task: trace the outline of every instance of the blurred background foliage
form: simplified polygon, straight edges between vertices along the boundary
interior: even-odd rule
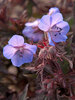
[[[73,35],[75,29],[74,16],[75,15],[73,11],[74,4],[74,0],[0,0],[0,100],[47,100],[46,97],[36,96],[35,97],[36,81],[35,83],[36,74],[25,69],[23,68],[30,65],[28,64],[24,64],[21,68],[17,68],[12,65],[10,60],[7,60],[7,59],[3,57],[3,52],[2,54],[3,48],[7,43],[11,36],[15,34],[19,34],[22,35],[22,31],[24,27],[24,24],[28,21],[33,21],[37,18],[41,18],[41,16],[47,13],[48,13],[49,8],[54,7],[58,7],[63,15],[64,16],[64,20],[68,21],[70,26],[70,31],[68,34],[69,39],[67,41],[64,46],[65,46],[65,51],[67,52],[68,58],[73,61],[74,65],[75,57],[75,41],[72,41]],[[68,60],[63,60],[63,62],[58,61],[60,63],[63,70],[63,74],[68,73],[69,69],[69,63],[66,61]],[[60,96],[60,100],[69,100],[68,98],[64,97],[64,99],[61,97]],[[32,65],[35,61],[35,60],[30,64]],[[55,99],[50,99],[53,100]],[[61,46],[62,48],[62,45]],[[44,98],[46,99],[43,99]]]

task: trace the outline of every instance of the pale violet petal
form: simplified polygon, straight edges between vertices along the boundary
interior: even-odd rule
[[[40,19],[39,19],[35,20],[36,21],[26,23],[25,26],[28,26],[37,27],[39,23]]]
[[[43,32],[38,29],[30,27],[25,27],[23,31],[22,30],[23,35],[29,38],[29,39],[34,41],[35,42],[39,42],[37,41],[42,40],[43,36]]]
[[[17,50],[13,47],[9,45],[6,45],[3,49],[3,54],[7,59],[11,59],[13,55],[14,55]]]
[[[29,38],[35,42],[41,41],[42,40],[44,35],[43,32],[36,32],[38,33],[33,33],[31,37]]]
[[[12,37],[8,42],[10,45],[15,46],[22,46],[24,43],[24,38],[22,36],[18,35],[13,35]]]
[[[61,35],[60,32],[52,32],[51,35],[51,37],[53,41],[58,43],[59,42],[63,42],[64,41],[65,42],[67,38],[67,36],[65,35]]]
[[[69,24],[67,23],[69,22],[61,21],[60,23],[56,24],[56,26],[62,29],[61,32],[62,35],[66,35],[68,32],[70,28]]]
[[[59,13],[60,12],[58,8],[57,7],[53,7],[49,9],[49,13],[47,14],[51,15],[57,13]]]
[[[55,46],[55,45],[51,39],[50,33],[48,31],[48,37],[49,43],[50,45]]]
[[[32,62],[33,58],[33,54],[32,51],[28,50],[26,50],[25,48],[23,57],[24,59],[24,63],[28,63]]]
[[[48,15],[44,15],[40,20],[40,22],[38,26],[40,30],[41,29],[42,31],[46,31],[45,32],[49,30],[51,22],[51,17]]]
[[[15,66],[20,67],[24,62],[23,56],[22,58],[20,55],[20,51],[17,51],[13,57],[11,59],[12,64]]]
[[[17,51],[17,52],[11,59],[12,64],[15,66],[19,67],[23,64],[25,63],[29,63],[32,62],[33,58],[33,53],[32,52],[28,50],[24,50],[23,54],[24,55],[20,56],[20,51]]]
[[[25,27],[22,32],[24,36],[28,37],[28,38],[32,37],[33,33],[34,33],[34,29],[33,28],[29,26],[30,27]]]
[[[56,13],[51,16],[52,18],[52,20],[51,27],[60,22],[63,21],[63,17],[61,13]]]
[[[27,43],[23,43],[25,44],[25,47],[24,48],[28,50],[30,50],[34,55],[36,53],[37,47],[36,45],[31,45]]]

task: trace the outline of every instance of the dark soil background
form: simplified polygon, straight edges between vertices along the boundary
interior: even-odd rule
[[[68,22],[70,26],[70,31],[68,34],[69,39],[67,40],[67,44],[65,45],[65,49],[67,53],[69,58],[71,58],[71,59],[73,63],[73,67],[75,67],[75,0],[0,0],[0,100],[43,100],[47,100],[46,98],[44,99],[44,97],[42,94],[38,95],[34,95],[36,94],[35,91],[37,87],[40,88],[35,84],[39,82],[35,81],[36,75],[36,74],[32,72],[25,69],[26,66],[29,66],[29,64],[25,64],[19,68],[13,66],[10,60],[6,59],[3,55],[3,47],[7,44],[9,39],[15,34],[19,34],[22,35],[22,31],[24,27],[24,24],[28,21],[33,21],[38,18],[41,18],[42,15],[46,14],[51,7],[58,7],[63,15],[64,16],[64,20],[68,21]],[[67,73],[68,69],[68,64],[65,60],[62,65],[62,63],[61,63],[64,73]],[[59,100],[71,100],[66,97],[62,98],[61,96]],[[55,100],[53,99],[47,99],[50,100]],[[31,64],[32,64],[35,62],[33,61]],[[75,99],[71,99],[74,100],[75,100]],[[73,88],[75,88],[74,86]]]

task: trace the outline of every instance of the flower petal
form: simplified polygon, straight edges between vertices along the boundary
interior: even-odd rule
[[[41,30],[46,32],[46,30],[47,32],[50,27],[51,21],[51,17],[48,15],[44,15],[40,20],[40,22],[38,26]]]
[[[38,33],[33,33],[31,38],[29,38],[35,42],[37,42],[43,39],[43,32],[36,32]]]
[[[29,38],[29,39],[34,41],[35,42],[39,42],[37,41],[42,40],[43,36],[43,32],[38,29],[30,27],[25,27],[25,28],[22,32],[24,35],[25,36]]]
[[[17,50],[13,47],[9,45],[6,45],[3,49],[3,54],[7,59],[11,59],[13,55],[14,55]]]
[[[50,45],[55,46],[55,45],[51,39],[50,33],[48,31],[48,37],[49,43]]]
[[[63,21],[63,17],[61,13],[56,13],[51,16],[52,18],[52,20],[51,27],[56,24],[62,21]]]
[[[19,35],[16,35],[12,36],[12,37],[8,42],[10,45],[15,46],[22,46],[24,43],[24,38],[21,36]]]
[[[58,8],[57,7],[53,7],[49,9],[49,13],[47,14],[51,15],[57,13],[59,13],[60,12]]]
[[[66,35],[68,32],[70,28],[68,23],[64,21],[59,22],[61,23],[56,24],[56,26],[62,29],[61,32],[62,35]]]
[[[24,48],[28,50],[30,50],[34,55],[36,53],[37,47],[36,45],[31,45],[27,43],[23,43],[25,44],[25,47]]]
[[[55,42],[59,42],[66,41],[67,37],[66,35],[63,35],[59,32],[52,32],[51,35],[52,40]]]
[[[33,53],[28,50],[24,50],[23,54],[24,55],[20,56],[20,51],[17,51],[15,55],[12,57],[11,61],[13,65],[19,67],[23,64],[25,63],[29,63],[32,62],[33,57]]]
[[[30,27],[25,27],[22,32],[24,35],[25,36],[29,38],[32,37],[33,32],[34,34],[34,29],[33,28],[29,26]]]
[[[26,23],[25,26],[30,26],[34,27],[38,26],[40,19],[39,19],[35,20],[36,21]]]
[[[32,51],[28,50],[24,50],[24,56],[23,54],[24,62],[24,63],[28,63],[32,62],[33,58],[33,54]]]

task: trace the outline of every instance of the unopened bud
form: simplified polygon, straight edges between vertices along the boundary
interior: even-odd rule
[[[46,48],[42,48],[44,49],[41,49],[39,53],[39,58],[40,56],[44,56],[48,53],[47,52]]]
[[[56,54],[56,50],[54,46],[49,47],[49,50],[48,50],[50,54],[55,55]]]

